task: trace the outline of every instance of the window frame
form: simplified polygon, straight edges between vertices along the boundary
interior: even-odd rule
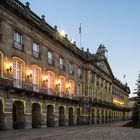
[[[82,70],[79,66],[77,69],[77,77],[80,79],[82,79]],[[78,71],[79,70],[81,71]]]
[[[22,88],[23,86],[23,75],[24,63],[21,61],[15,58],[14,60],[13,58],[13,75],[14,83],[14,87],[18,88]]]
[[[52,51],[48,50],[47,55],[47,63],[50,65],[54,65],[54,55]],[[49,56],[49,54],[50,54],[50,55]],[[49,57],[50,56],[52,57]]]
[[[32,55],[37,58],[40,58],[40,47],[39,43],[38,43],[35,41],[33,41],[32,46]]]
[[[69,62],[68,65],[69,74],[74,75],[74,70],[73,63]]]
[[[60,56],[59,61],[59,66],[61,70],[64,70],[65,68],[65,63],[64,58]],[[63,62],[62,64],[60,63]],[[62,60],[62,61],[61,62],[61,60]]]
[[[23,51],[24,47],[23,49],[23,34],[20,32],[16,30],[14,30],[13,37],[13,47],[19,50]]]

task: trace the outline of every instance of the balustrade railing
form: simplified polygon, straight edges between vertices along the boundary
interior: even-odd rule
[[[61,92],[53,90],[54,89],[41,87],[40,86],[32,83],[29,83],[19,79],[8,79],[0,78],[0,88],[3,88],[8,90],[13,89],[19,90],[20,91],[22,90],[26,92],[27,91],[39,94],[40,93],[45,95],[52,96],[57,97],[55,96],[62,98],[73,99],[77,100],[81,97],[76,96],[78,97],[73,96],[68,93],[66,93],[62,91]]]

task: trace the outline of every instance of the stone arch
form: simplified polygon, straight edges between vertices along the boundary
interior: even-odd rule
[[[122,120],[125,120],[125,111],[123,111],[122,114]]]
[[[101,110],[97,109],[97,124],[100,124],[100,111]]]
[[[65,111],[63,106],[60,106],[59,109],[59,126],[65,126]]]
[[[55,118],[54,113],[54,106],[52,105],[48,105],[47,108],[47,126],[50,127],[55,125],[54,122],[55,124],[54,118],[55,120],[54,116]]]
[[[77,125],[80,125],[80,108],[77,108]]]
[[[73,108],[71,106],[69,109],[69,126],[70,126],[74,125],[74,121]]]
[[[20,129],[24,128],[25,120],[24,109],[24,105],[22,101],[15,101],[13,104],[13,114],[12,112],[13,118],[13,128],[16,129]]]
[[[33,103],[32,106],[32,128],[39,128],[41,124],[41,108],[39,103]]]
[[[102,123],[104,123],[104,110],[102,109],[101,113]]]
[[[109,113],[109,121],[110,123],[112,118],[110,117],[112,117],[111,112],[110,110]]]
[[[107,124],[108,120],[108,113],[106,109],[105,111],[105,121]]]
[[[115,123],[117,120],[117,114],[115,110],[114,114],[115,118]]]
[[[91,120],[92,118],[91,123],[94,124],[95,124],[95,110],[96,109],[92,108],[91,113]]]
[[[116,123],[116,117],[117,119],[116,113],[116,109],[114,112],[114,120]]]
[[[3,106],[2,101],[0,101],[0,130],[3,129],[4,129],[4,119]]]

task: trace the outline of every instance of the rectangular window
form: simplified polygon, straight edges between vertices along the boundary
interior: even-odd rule
[[[53,53],[49,51],[48,52],[48,64],[53,65]]]
[[[22,34],[16,31],[14,33],[14,41],[15,41],[20,44],[22,44]]]
[[[77,84],[77,96],[80,97],[81,91],[81,85],[79,84]]]
[[[78,68],[77,73],[78,78],[81,79],[82,77],[82,73],[80,68]]]
[[[14,60],[14,87],[21,88],[22,88],[22,63],[20,61]]]
[[[73,68],[73,64],[70,63],[68,64],[69,74],[73,75],[74,73]]]
[[[64,59],[62,58],[60,58],[60,69],[64,70]]]
[[[22,34],[16,31],[14,33],[14,47],[18,49],[23,50],[23,44],[22,46],[23,38]]]
[[[39,58],[40,50],[39,49],[39,45],[37,43],[33,42],[33,56],[37,58]]]

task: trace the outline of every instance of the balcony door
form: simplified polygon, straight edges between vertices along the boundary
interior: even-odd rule
[[[23,66],[22,62],[18,61],[19,60],[14,60],[14,87],[21,88],[22,88],[22,79],[23,75],[22,72]]]
[[[54,89],[54,88],[55,74],[52,72],[48,72],[48,81],[47,86],[48,90],[48,94],[52,94]]]
[[[35,67],[33,67],[33,75],[32,79],[33,87],[33,91],[38,92],[39,90],[39,84],[40,72],[39,68]]]

